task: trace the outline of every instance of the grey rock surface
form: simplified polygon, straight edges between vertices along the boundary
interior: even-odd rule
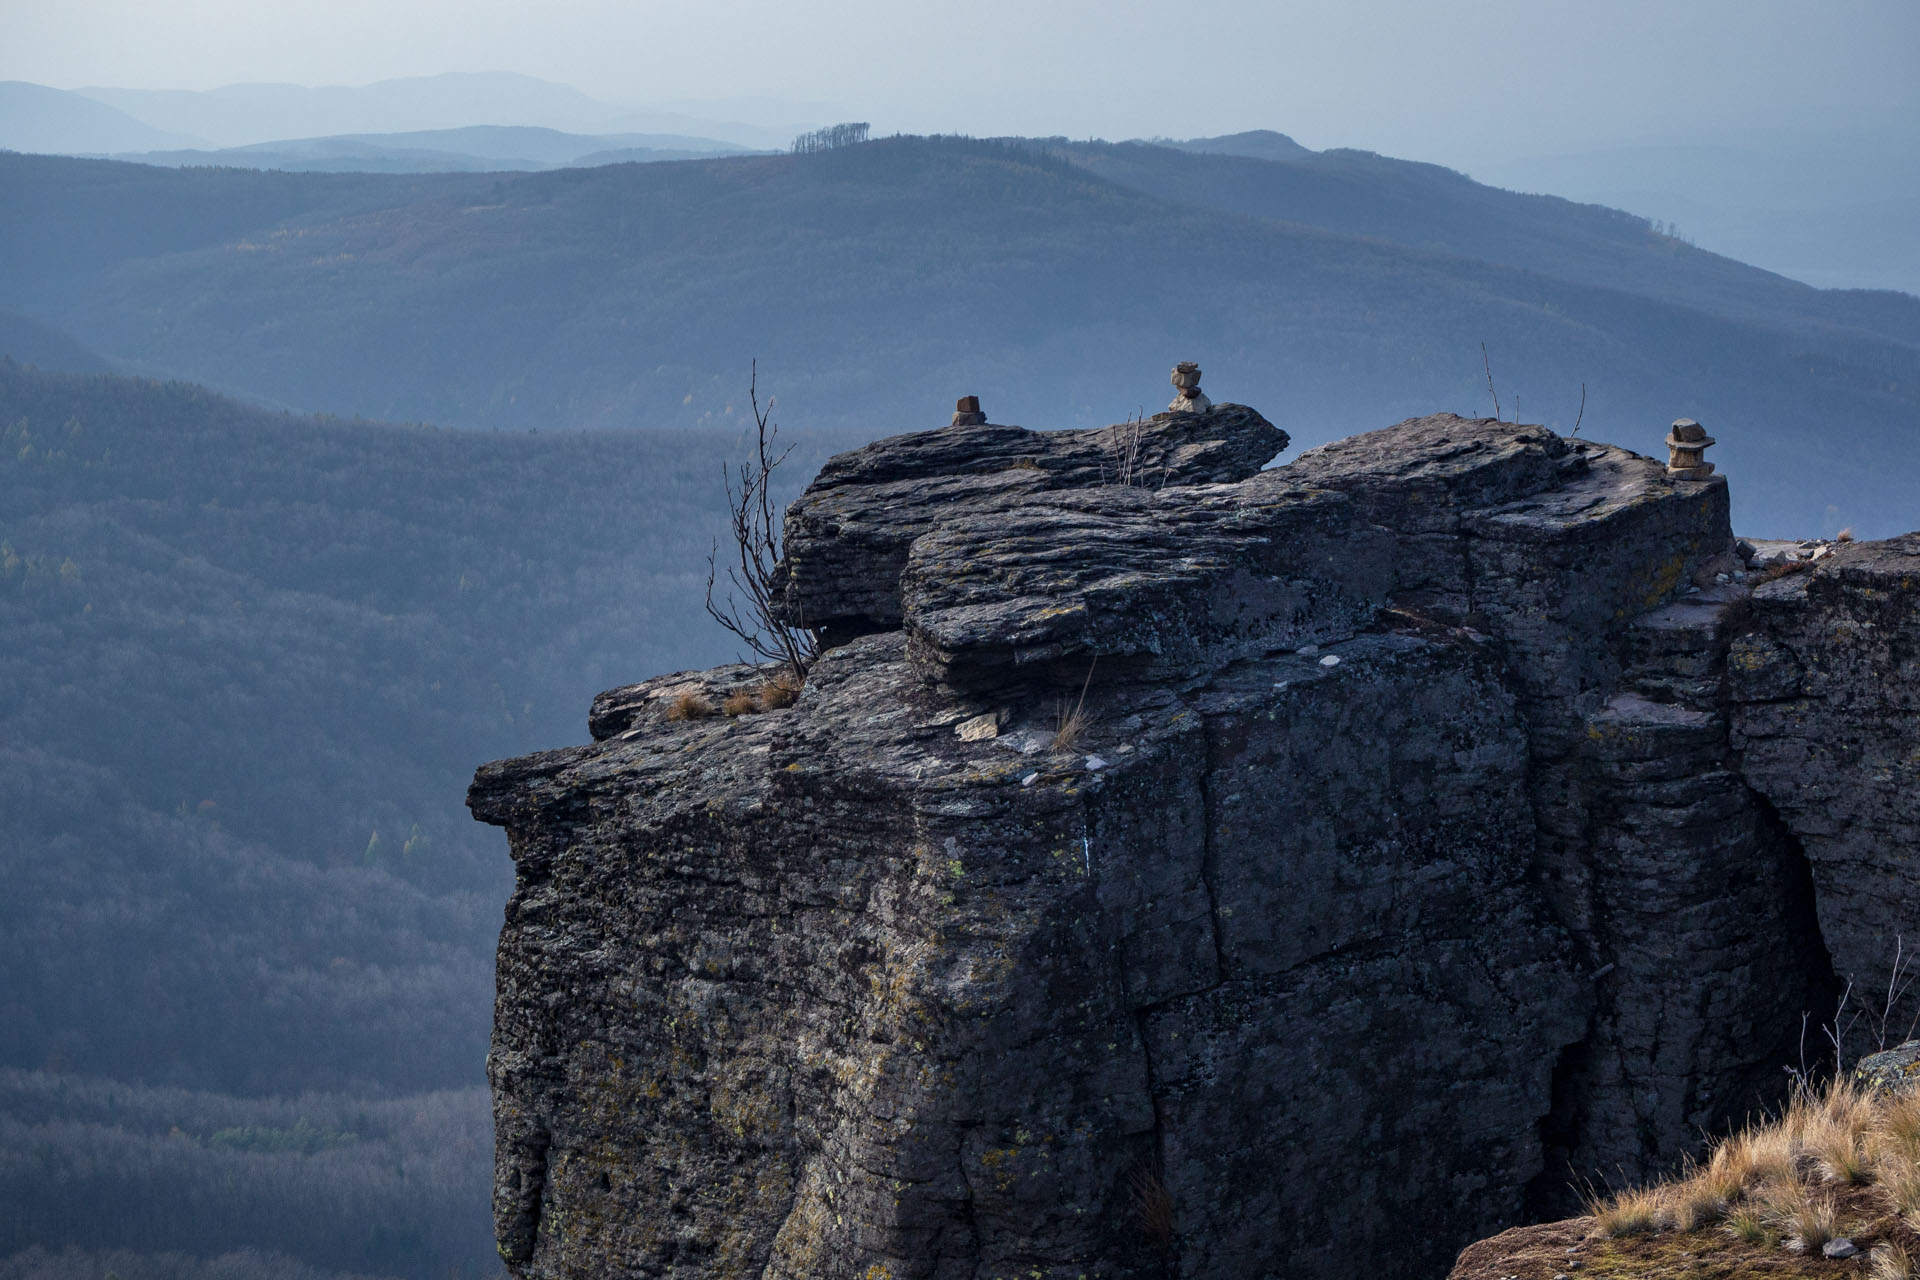
[[[1744,779],[1771,802],[1804,848],[1815,886],[1820,924],[1839,976],[1853,982],[1853,1023],[1848,1058],[1908,1038],[1920,1012],[1920,993],[1910,992],[1889,1011],[1884,1000],[1896,960],[1909,972],[1920,944],[1920,533],[1877,543],[1832,543],[1832,553],[1754,590],[1750,625],[1734,642],[1729,661],[1733,727]]]
[[[1012,426],[960,426],[893,437],[833,458],[787,514],[784,610],[791,621],[819,629],[828,644],[901,625],[900,576],[914,541],[956,509],[983,514],[1013,512],[1037,496],[1070,489],[1126,487],[1153,488],[1248,479],[1287,447],[1288,435],[1245,406],[1226,404],[1195,414],[1165,414],[1099,429],[1043,432]]]
[[[1801,1013],[1832,995],[1797,811],[1755,790],[1754,708],[1807,697],[1819,618],[1719,578],[1732,561],[1724,479],[1674,482],[1656,460],[1528,427],[1441,415],[1370,433],[1261,472],[1278,433],[1247,409],[1148,420],[1160,481],[1118,485],[1111,438],[977,426],[891,439],[830,463],[787,520],[789,615],[833,622],[833,640],[792,707],[736,717],[702,713],[766,678],[751,666],[678,673],[601,695],[591,711],[592,744],[484,766],[469,796],[476,817],[507,828],[518,875],[501,940],[495,1036],[496,1226],[507,1265],[520,1277],[1303,1277],[1440,1275],[1460,1245],[1548,1207],[1571,1173],[1642,1177],[1690,1150],[1699,1133],[1776,1096]],[[1776,614],[1798,647],[1734,671]],[[1860,819],[1896,833],[1889,793],[1867,788]],[[1858,560],[1853,608],[1886,585]],[[1865,672],[1895,650],[1848,650]]]
[[[1911,1091],[1920,1081],[1920,1040],[1908,1040],[1894,1047],[1865,1056],[1854,1066],[1853,1077],[1867,1088],[1895,1093]]]

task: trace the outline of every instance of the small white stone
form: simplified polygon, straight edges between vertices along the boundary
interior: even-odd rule
[[[1098,771],[1107,767],[1109,762],[1100,756],[1090,754],[1085,759],[1085,767],[1090,771]]]
[[[1035,783],[1040,776],[1038,772],[1033,772],[1024,776],[1021,780],[1022,787],[1028,787]]]
[[[1291,681],[1280,681],[1272,684],[1273,690],[1286,690],[1289,686]]]
[[[1299,646],[1296,652],[1302,655],[1311,655],[1319,652],[1319,647],[1316,643]]]
[[[1822,1251],[1823,1256],[1830,1259],[1844,1259],[1853,1257],[1860,1252],[1857,1246],[1849,1239],[1843,1237],[1830,1240],[1823,1246]]]
[[[1330,668],[1339,665],[1341,659],[1336,655],[1328,655],[1320,659],[1321,666]]]

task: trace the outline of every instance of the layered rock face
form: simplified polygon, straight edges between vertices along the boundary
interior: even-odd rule
[[[730,718],[697,714],[766,678],[746,666],[664,677],[602,695],[589,718],[594,744],[485,766],[469,798],[477,817],[508,829],[519,876],[502,935],[492,1075],[497,1129],[496,1219],[503,1255],[518,1276],[1047,1277],[1438,1276],[1459,1246],[1549,1204],[1572,1170],[1649,1171],[1776,1086],[1804,1012],[1829,1000],[1831,976],[1787,789],[1745,781],[1763,728],[1786,760],[1817,716],[1860,719],[1862,702],[1808,677],[1822,624],[1768,585],[1756,614],[1735,582],[1724,480],[1677,481],[1649,458],[1529,427],[1440,415],[1348,440],[1262,472],[1286,439],[1249,408],[1227,405],[1079,434],[969,425],[883,441],[834,461],[788,515],[785,611],[830,642],[793,706]],[[1888,696],[1877,746],[1897,792],[1898,697]],[[1782,767],[1807,806],[1826,812],[1818,771]]]
[[[1920,1019],[1920,993],[1910,989],[1888,1007],[1887,994],[1896,963],[1902,968],[1896,991],[1912,972],[1920,942],[1920,533],[1880,542],[1844,544],[1806,571],[1763,584],[1753,592],[1752,615],[1733,642],[1727,665],[1734,736],[1744,778],[1770,801],[1803,845],[1812,870],[1820,922],[1838,973],[1853,984],[1852,997],[1840,1020],[1850,1027],[1848,1058],[1909,1038]]]

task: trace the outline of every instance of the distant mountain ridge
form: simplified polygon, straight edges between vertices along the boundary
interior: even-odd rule
[[[390,79],[362,86],[306,86],[286,84],[238,84],[202,91],[85,87],[74,92],[161,129],[208,139],[214,148],[247,145],[272,139],[451,129],[477,125],[532,126],[579,133],[651,132],[717,137],[747,148],[782,145],[801,128],[708,119],[676,111],[631,109],[603,102],[569,86],[510,72],[468,72]]]
[[[1152,139],[1152,144],[1169,146],[1175,149],[1199,153],[1234,155],[1263,160],[1291,160],[1315,154],[1287,135],[1275,131],[1262,129],[1234,134],[1181,140]]]
[[[154,127],[111,105],[81,95],[23,81],[0,81],[0,148],[35,153],[57,154],[102,153],[205,146],[200,137]]]
[[[579,165],[705,158],[748,153],[747,148],[717,139],[675,134],[577,134],[526,126],[468,126],[454,129],[290,139],[211,150],[178,150],[115,154],[114,159],[167,166],[212,165],[293,171],[418,173],[530,171]]]
[[[695,426],[737,414],[739,372],[757,357],[795,420],[877,432],[944,421],[957,394],[980,393],[997,421],[1097,426],[1159,399],[1173,359],[1200,358],[1213,390],[1259,406],[1306,446],[1436,408],[1519,416],[1655,452],[1674,417],[1698,417],[1721,439],[1715,461],[1742,474],[1736,516],[1744,533],[1897,532],[1911,526],[1920,477],[1920,299],[1890,292],[1825,292],[1698,250],[1620,211],[1486,188],[1451,170],[1354,151],[1295,152],[1258,138],[1279,160],[1149,145],[898,138],[808,157],[780,155],[522,174],[368,175],[181,171],[30,157],[0,157],[0,270],[15,282],[13,307],[121,362],[327,411],[475,426]]]
[[[1911,230],[1920,223],[1920,123],[1895,119],[1863,120],[1852,133],[1810,135],[1749,133],[1714,141],[1647,141],[1567,154],[1526,157],[1474,169],[1477,178],[1520,191],[1550,190],[1565,196],[1614,206],[1654,219],[1701,245],[1830,289],[1874,284],[1920,294],[1920,246]]]

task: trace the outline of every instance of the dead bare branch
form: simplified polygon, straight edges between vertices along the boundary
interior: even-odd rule
[[[754,457],[732,469],[723,468],[733,546],[725,572],[725,599],[716,599],[721,577],[721,553],[717,538],[709,555],[705,607],[710,616],[760,658],[782,663],[797,683],[803,680],[819,653],[817,632],[789,622],[779,606],[783,581],[777,570],[782,560],[781,515],[772,495],[773,477],[794,446],[779,447],[777,425],[771,421],[772,398],[763,410],[757,399],[757,359],[752,366],[749,395],[756,432]]]

